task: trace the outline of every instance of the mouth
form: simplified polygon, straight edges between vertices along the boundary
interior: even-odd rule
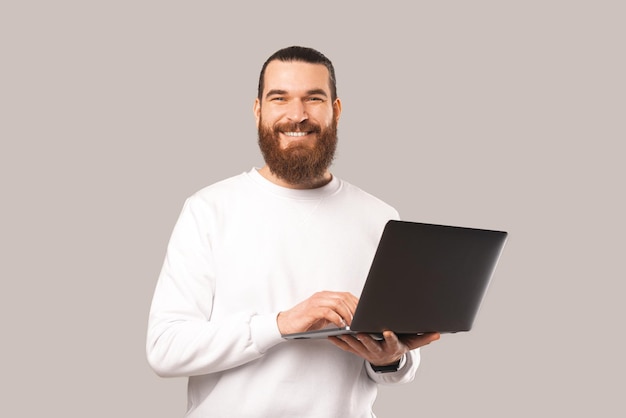
[[[299,131],[295,132],[282,132],[285,136],[292,137],[303,137],[308,135],[312,132],[304,132]]]

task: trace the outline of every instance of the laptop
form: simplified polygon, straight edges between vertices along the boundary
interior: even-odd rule
[[[390,220],[386,224],[381,237],[350,326],[338,328],[334,325],[323,329],[283,335],[285,339],[322,338],[344,334],[367,333],[380,338],[384,330],[391,330],[398,334],[418,334],[430,332],[449,333],[470,331],[507,239],[509,233],[502,231],[394,220]]]

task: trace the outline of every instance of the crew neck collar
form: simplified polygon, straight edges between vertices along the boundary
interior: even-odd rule
[[[259,173],[259,168],[253,167],[250,171],[246,173],[250,179],[271,193],[285,197],[297,199],[319,199],[333,194],[341,187],[341,181],[333,175],[331,181],[325,185],[317,188],[309,189],[293,189],[281,186],[274,183],[267,179]]]

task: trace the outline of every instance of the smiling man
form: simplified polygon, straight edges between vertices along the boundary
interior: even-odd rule
[[[189,377],[187,417],[371,417],[378,384],[392,384],[412,381],[419,363],[419,348],[439,338],[437,333],[401,339],[389,331],[380,342],[367,335],[335,337],[326,340],[286,341],[281,335],[323,328],[328,325],[349,325],[384,225],[399,214],[390,206],[329,172],[337,144],[337,127],[342,108],[336,90],[335,72],[331,62],[317,50],[301,47],[288,47],[273,54],[262,67],[254,110],[258,131],[258,142],[266,164],[207,187],[188,198],[172,233],[150,311],[147,340],[147,355],[150,364],[159,375]]]
[[[263,176],[276,183],[287,187],[302,188],[315,188],[330,182],[331,175],[328,169],[332,163],[337,143],[337,125],[341,112],[341,102],[330,89],[330,75],[327,66],[305,62],[272,60],[265,68],[263,82],[264,88],[255,102],[254,111],[259,132],[259,145],[267,165],[260,170]]]

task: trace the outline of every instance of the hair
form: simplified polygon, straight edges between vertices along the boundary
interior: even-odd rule
[[[317,50],[310,48],[298,46],[291,46],[277,51],[266,60],[261,70],[258,86],[258,98],[261,102],[264,88],[265,71],[269,63],[275,60],[286,62],[298,61],[313,64],[319,64],[323,65],[328,69],[329,75],[329,84],[331,92],[331,98],[333,102],[337,99],[337,95],[335,71],[332,63],[327,57]]]

